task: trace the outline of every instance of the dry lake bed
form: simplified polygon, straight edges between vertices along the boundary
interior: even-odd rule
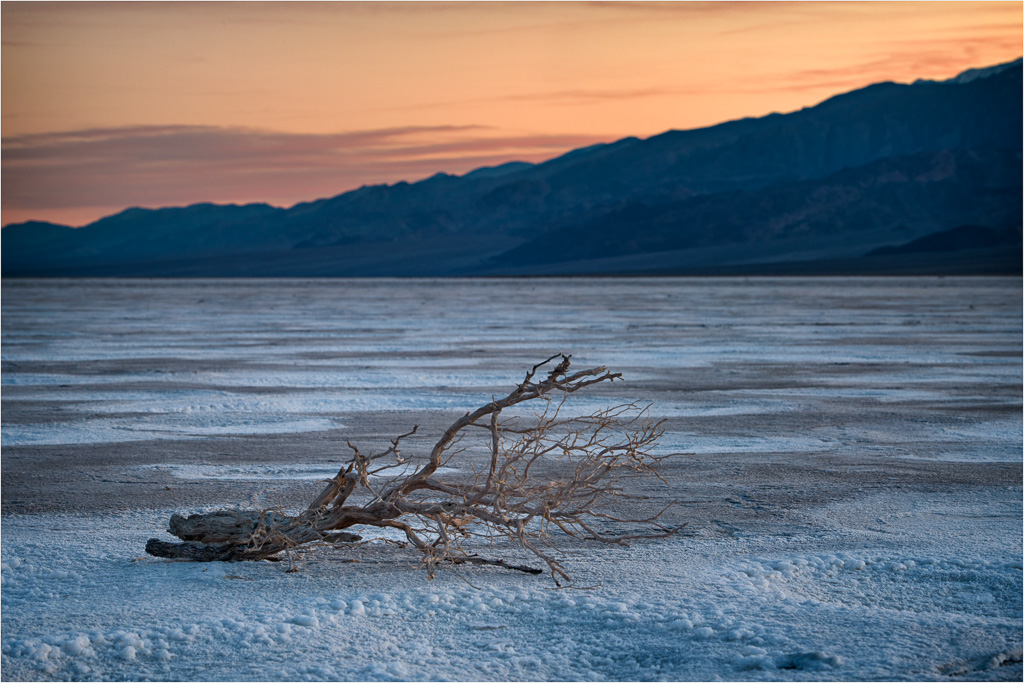
[[[2,288],[2,674],[4,680],[1020,680],[1022,627],[1022,292],[1020,278],[711,278],[591,279],[502,280],[6,280]],[[487,567],[444,571],[430,581],[408,552],[384,543],[304,554],[295,574],[274,563],[200,564],[144,556],[146,538],[172,539],[164,530],[170,514],[257,503],[300,506],[347,455],[346,440],[373,448],[419,424],[405,454],[422,453],[453,419],[514,387],[528,367],[558,352],[573,354],[574,367],[609,366],[625,379],[572,397],[573,410],[589,411],[627,401],[650,402],[652,415],[665,419],[666,484],[643,489],[652,506],[677,500],[667,519],[689,525],[673,538],[618,549],[568,543],[566,561],[576,587],[557,591],[550,579]],[[512,548],[487,552],[521,559]]]

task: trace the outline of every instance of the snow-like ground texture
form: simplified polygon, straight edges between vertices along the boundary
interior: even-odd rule
[[[336,472],[337,461],[197,462],[172,455],[204,441],[337,434],[341,443],[366,414],[390,414],[400,434],[418,413],[465,411],[512,387],[527,367],[558,351],[571,352],[578,367],[602,364],[624,373],[626,381],[574,398],[571,410],[582,413],[622,401],[651,401],[654,416],[669,418],[663,451],[686,451],[713,474],[679,489],[680,499],[766,508],[757,525],[702,518],[674,538],[622,548],[575,548],[566,561],[579,589],[555,590],[550,580],[491,568],[443,571],[431,582],[404,551],[376,542],[360,550],[323,550],[298,558],[298,573],[285,573],[286,563],[202,564],[156,560],[141,550],[175,512],[199,511],[148,506],[116,511],[6,515],[2,521],[2,678],[21,680],[1020,680],[1022,631],[1021,494],[1019,484],[899,487],[919,464],[980,467],[1022,462],[1020,279],[902,279],[826,280],[717,279],[409,281],[58,281],[3,284],[3,446],[6,457],[58,452],[73,462],[78,448],[159,442],[168,446],[166,461],[124,459],[125,478],[165,477],[160,483],[314,481]],[[823,483],[845,458],[867,470],[893,467],[891,483],[809,503],[771,503],[771,492],[790,483],[762,481],[745,493],[733,481],[740,463],[821,467]],[[485,553],[527,562],[509,548]],[[716,475],[715,457],[730,463]]]
[[[683,538],[621,550],[600,549],[577,554],[571,564],[591,590],[553,590],[543,579],[491,570],[444,572],[431,582],[391,553],[320,553],[317,559],[302,559],[300,573],[285,574],[281,565],[164,562],[138,556],[149,529],[160,527],[169,511],[109,515],[24,517],[5,521],[2,575],[4,626],[2,651],[5,679],[346,680],[696,680],[935,679],[950,676],[987,679],[1012,678],[1020,659],[1021,563],[998,545],[976,554],[852,543],[847,529],[832,529],[834,545],[766,539],[695,540]],[[910,500],[904,508],[888,514],[902,525],[935,524],[930,516],[959,517],[960,531],[988,523],[982,503],[967,512],[945,504],[920,512]]]

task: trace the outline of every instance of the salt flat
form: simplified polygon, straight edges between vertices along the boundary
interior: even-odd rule
[[[2,676],[8,680],[324,680],[939,680],[1019,680],[1022,674],[1021,283],[1019,278],[398,280],[12,280],[2,283]],[[346,455],[345,440],[373,447],[419,423],[421,436],[406,451],[423,450],[452,419],[514,386],[528,367],[556,352],[572,353],[575,367],[607,365],[625,380],[573,397],[573,410],[583,412],[625,401],[649,401],[668,426],[662,452],[681,452],[665,470],[670,486],[648,490],[651,507],[678,498],[671,521],[690,523],[678,536],[625,549],[571,545],[567,565],[582,590],[554,590],[550,580],[488,568],[444,572],[430,582],[411,556],[383,544],[306,555],[293,575],[272,563],[216,565],[164,561],[142,556],[145,539],[162,534],[169,515],[261,500],[301,505]]]

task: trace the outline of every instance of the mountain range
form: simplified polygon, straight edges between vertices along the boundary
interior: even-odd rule
[[[5,226],[0,233],[3,276],[416,276],[638,274],[1021,273],[1022,196],[1022,69],[1021,60],[967,72],[948,80],[876,84],[839,95],[801,111],[733,121],[695,130],[673,130],[646,139],[630,138],[573,151],[540,164],[514,162],[457,176],[441,173],[418,182],[370,186],[286,209],[262,204],[129,209],[80,228],[33,221]]]

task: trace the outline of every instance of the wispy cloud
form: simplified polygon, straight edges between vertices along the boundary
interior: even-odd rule
[[[4,224],[32,218],[73,215],[76,208],[93,217],[129,206],[169,206],[205,201],[226,202],[267,201],[281,206],[331,195],[366,184],[419,179],[440,171],[458,173],[515,159],[539,161],[571,149],[609,139],[593,135],[511,134],[480,126],[415,126],[325,134],[298,134],[238,128],[175,125],[104,128],[19,136],[2,139]]]
[[[684,87],[671,86],[665,87],[620,87],[598,88],[574,88],[503,94],[484,97],[478,97],[433,101],[395,107],[381,107],[374,111],[409,111],[429,109],[456,109],[460,107],[485,105],[489,106],[514,103],[535,104],[541,106],[583,106],[620,102],[632,102],[651,99],[690,96],[705,94],[716,88],[707,84]]]
[[[633,101],[640,99],[688,95],[706,91],[706,88],[700,88],[695,86],[690,88],[667,87],[584,89],[569,89],[532,93],[511,95],[494,99],[493,101],[532,101],[562,104],[588,104],[601,102],[626,100]]]
[[[894,44],[891,52],[883,58],[829,68],[802,69],[758,81],[733,81],[729,86],[736,92],[759,93],[781,93],[786,92],[829,91],[839,93],[883,81],[911,82],[920,78],[932,78],[938,80],[954,77],[967,68],[965,64],[981,67],[991,66],[992,62],[982,57],[972,58],[977,51],[973,44],[948,45],[940,48],[930,43],[909,40],[902,44]],[[893,74],[906,74],[903,78],[893,76]]]

